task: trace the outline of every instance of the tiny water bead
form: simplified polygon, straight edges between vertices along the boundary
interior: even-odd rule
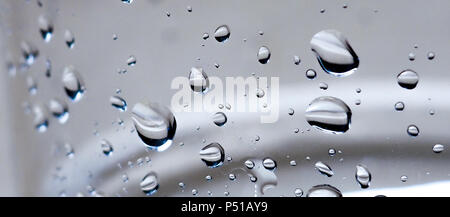
[[[44,16],[40,16],[38,19],[39,30],[42,37],[45,42],[50,42],[51,39],[53,34],[53,26],[48,19]]]
[[[203,39],[206,40],[209,38],[209,34],[208,33],[204,33],[202,36]]]
[[[296,166],[297,164],[298,163],[294,160],[291,160],[289,164],[291,165],[289,166]]]
[[[317,74],[315,70],[313,69],[310,69],[306,70],[306,77],[311,80],[315,78]]]
[[[294,191],[294,195],[297,197],[299,197],[303,196],[303,190],[299,188],[296,188]]]
[[[230,36],[230,30],[228,26],[226,25],[221,25],[215,30],[214,35],[215,39],[219,42],[225,42]]]
[[[352,48],[344,35],[340,32],[336,30],[324,30],[315,34],[310,42],[312,51],[314,52],[320,64],[324,71],[332,75],[340,77],[349,75],[355,72],[359,64],[359,59],[357,55]]]
[[[32,76],[27,76],[26,80],[28,91],[30,94],[31,95],[35,95],[37,92],[37,84],[35,80]]]
[[[433,52],[428,52],[427,57],[429,60],[433,60],[435,57],[435,53]]]
[[[69,116],[68,107],[67,103],[66,103],[60,99],[54,98],[49,101],[48,106],[49,110],[53,116],[54,117],[58,119],[59,123],[63,124],[68,121]]]
[[[84,83],[80,75],[75,69],[73,66],[67,66],[66,68],[65,66],[62,76],[62,80],[64,88],[65,91],[68,97],[74,102],[76,102],[80,100],[84,94],[85,90]]]
[[[328,88],[328,84],[324,83],[325,82],[320,82],[319,84],[319,88],[322,90],[327,90]]]
[[[111,96],[110,98],[110,102],[112,106],[122,112],[126,111],[127,109],[127,105],[126,101],[122,98],[118,96]]]
[[[231,173],[230,173],[228,177],[229,177],[229,180],[234,181],[236,178],[235,174]]]
[[[21,49],[22,55],[25,60],[26,65],[30,66],[31,65],[34,63],[39,54],[39,52],[33,45],[28,42],[23,41],[21,44]]]
[[[334,156],[336,154],[336,150],[334,148],[330,148],[328,151],[329,156]]]
[[[208,91],[209,87],[209,79],[208,77],[202,68],[194,67],[192,67],[190,71],[189,77],[189,81],[191,89],[195,92],[200,93],[205,93]]]
[[[113,148],[112,144],[107,140],[104,139],[100,141],[102,151],[104,154],[104,155],[108,156],[112,154],[114,149]]]
[[[403,102],[399,102],[395,103],[394,107],[396,111],[403,111],[405,107],[405,106]]]
[[[328,96],[324,96],[315,99],[310,103],[305,113],[305,117],[308,123],[312,126],[322,131],[336,134],[340,133],[344,133],[350,128],[351,118],[352,113],[349,107],[341,100],[337,98]]]
[[[295,65],[299,65],[301,61],[300,57],[298,56],[294,56],[294,63]]]
[[[414,61],[415,59],[415,54],[414,53],[410,53],[408,54],[408,58],[410,61]]]
[[[130,66],[134,66],[135,65],[137,61],[135,56],[131,55],[127,60],[127,65]]]
[[[320,161],[319,161],[315,163],[315,167],[322,175],[326,175],[326,176],[330,177],[334,175],[334,173],[330,167],[326,164]]]
[[[34,127],[38,132],[42,133],[47,131],[49,122],[47,114],[47,112],[43,106],[37,105],[38,106],[34,106],[32,112],[33,110],[34,118]]]
[[[222,112],[218,112],[213,115],[213,121],[215,125],[219,126],[223,126],[227,121],[227,116]]]
[[[400,179],[402,182],[406,182],[408,179],[409,178],[405,175],[402,175],[400,178]]]
[[[69,49],[72,49],[74,47],[75,43],[75,38],[73,34],[70,30],[66,30],[64,34],[65,42]]]
[[[397,77],[397,81],[400,86],[406,89],[414,89],[417,85],[419,81],[419,79],[418,75],[415,71],[411,70],[408,69],[401,72]]]
[[[407,133],[411,136],[415,137],[419,135],[419,130],[417,126],[413,125],[409,125],[407,129]]]
[[[201,159],[208,167],[213,168],[221,166],[223,164],[225,156],[225,152],[222,146],[218,143],[211,143],[200,150],[199,154]]]
[[[268,47],[264,46],[263,46],[259,48],[257,55],[258,60],[261,64],[265,64],[268,63],[271,56],[271,53]]]
[[[151,172],[144,176],[145,177],[141,180],[140,185],[141,189],[146,195],[150,195],[154,194],[158,190],[159,186],[158,180],[156,174],[153,172]]]
[[[166,107],[156,103],[136,103],[132,110],[132,119],[137,133],[139,137],[147,146],[150,149],[158,151],[163,151],[170,147],[171,144],[176,131],[176,122],[175,118],[170,110]]]
[[[260,89],[258,88],[256,92],[256,96],[259,98],[260,98],[264,97],[265,93],[266,92],[262,89]]]
[[[268,169],[269,170],[274,170],[277,166],[276,162],[272,159],[270,158],[266,158],[263,160],[263,164],[264,168]]]
[[[432,149],[434,153],[442,153],[440,152],[444,151],[444,146],[441,144],[435,144]]]
[[[309,190],[306,196],[309,197],[342,197],[342,193],[336,188],[330,185],[324,184],[322,185],[318,185],[314,186],[310,189]]]
[[[371,178],[371,174],[365,165],[359,164],[356,167],[356,171],[355,176],[356,180],[359,184],[361,188],[368,188],[370,185]]]

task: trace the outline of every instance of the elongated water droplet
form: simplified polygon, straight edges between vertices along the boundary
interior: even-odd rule
[[[319,88],[322,90],[327,90],[328,88],[328,84],[324,83],[325,82],[320,82],[319,84]]]
[[[136,56],[131,55],[127,60],[127,65],[130,66],[134,66],[135,65],[137,61],[135,57]]]
[[[407,129],[407,132],[409,135],[414,137],[419,135],[419,130],[417,126],[413,125],[409,125]]]
[[[306,119],[309,124],[314,127],[325,132],[338,133],[343,133],[347,131],[350,127],[351,119],[352,114],[350,108],[341,100],[337,98],[328,96],[324,96],[314,99],[309,105],[305,113]]]
[[[225,152],[222,146],[218,143],[212,143],[201,149],[201,151],[199,152],[201,160],[209,167],[214,168],[222,165],[225,157]]]
[[[48,119],[47,111],[42,106],[38,105],[36,106],[34,106],[32,112],[33,110],[34,118],[34,125],[36,130],[41,133],[47,131],[49,122]]]
[[[214,124],[216,124],[218,126],[222,126],[227,122],[227,118],[225,114],[222,112],[218,112],[213,115],[213,120]]]
[[[189,80],[191,88],[194,92],[206,93],[208,91],[209,85],[209,79],[205,72],[204,72],[202,68],[192,67],[194,68],[191,68],[189,76]]]
[[[69,117],[68,106],[65,102],[59,99],[55,98],[54,98],[49,101],[48,106],[49,110],[54,117],[58,119],[59,123],[63,124],[67,121]]]
[[[310,43],[312,51],[315,53],[318,60],[324,71],[332,75],[340,77],[343,76],[347,76],[353,73],[357,68],[359,64],[359,59],[354,51],[343,34],[336,30],[324,30],[314,35]]]
[[[126,101],[122,98],[118,96],[111,96],[110,98],[110,102],[112,106],[120,111],[124,112],[125,111],[127,110],[127,105]]]
[[[310,189],[309,190],[307,194],[307,197],[342,197],[342,193],[336,188],[330,185],[324,184],[322,185],[318,185],[314,186]]]
[[[141,189],[146,195],[150,195],[154,194],[158,190],[159,186],[158,180],[156,174],[153,172],[151,172],[144,176],[145,177],[141,180],[140,185]]]
[[[51,40],[53,33],[53,26],[47,18],[43,16],[40,16],[38,20],[39,30],[41,35],[45,42],[49,42]]]
[[[219,26],[215,31],[214,35],[215,39],[219,42],[225,42],[230,36],[230,31],[228,26],[226,25],[221,25],[223,26]]]
[[[259,48],[257,55],[258,60],[261,64],[265,64],[268,63],[271,56],[271,53],[268,47],[264,46],[263,46]]]
[[[253,169],[254,165],[255,166],[254,162],[250,160],[246,160],[244,163],[247,168],[249,169]]]
[[[64,36],[66,45],[67,45],[69,49],[72,49],[74,47],[75,43],[75,38],[73,34],[70,30],[66,30]]]
[[[108,141],[104,139],[100,141],[102,152],[107,156],[111,155],[113,152],[113,148],[112,144]]]
[[[26,81],[28,89],[28,91],[30,94],[31,95],[35,95],[37,92],[37,84],[34,78],[30,76],[27,76]]]
[[[132,118],[138,135],[141,139],[150,149],[158,151],[163,151],[167,149],[171,144],[176,131],[176,122],[175,118],[170,110],[166,107],[153,103],[146,104],[140,103],[136,103],[132,110]]]
[[[80,100],[84,94],[85,89],[83,80],[82,80],[80,75],[75,69],[73,66],[68,66],[64,68],[64,69],[62,77],[62,80],[65,92],[72,101],[76,102]]]
[[[441,144],[436,144],[432,147],[434,148],[432,149],[434,153],[442,153],[440,152],[444,151],[444,146]]]
[[[355,175],[356,181],[360,184],[361,188],[368,188],[370,185],[371,178],[371,174],[365,165],[359,164],[356,167],[356,171]]]
[[[264,168],[268,169],[269,170],[274,170],[277,166],[276,162],[272,159],[270,158],[266,158],[263,160],[263,164]]]
[[[417,73],[413,71],[408,69],[401,72],[397,77],[398,84],[402,87],[406,89],[414,89],[417,85],[419,81],[419,78]]]
[[[315,167],[320,173],[329,177],[330,177],[334,175],[334,173],[330,167],[326,164],[320,161],[319,161],[315,163]]]

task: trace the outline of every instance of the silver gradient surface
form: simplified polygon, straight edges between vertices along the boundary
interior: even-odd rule
[[[450,133],[450,42],[449,13],[450,1],[440,0],[314,1],[298,0],[268,1],[135,0],[129,5],[117,0],[40,0],[42,6],[35,0],[0,0],[0,127],[0,196],[7,196],[145,196],[139,184],[146,174],[157,173],[158,191],[151,196],[192,196],[192,189],[198,190],[197,196],[223,196],[226,191],[231,196],[295,196],[294,191],[299,188],[306,192],[315,185],[328,184],[340,190],[343,196],[450,196]],[[225,109],[216,109],[225,113],[228,122],[220,127],[213,123],[212,113],[174,112],[177,126],[173,144],[163,152],[150,151],[135,132],[130,109],[121,113],[109,103],[118,88],[131,109],[136,103],[152,101],[169,107],[175,91],[170,87],[173,77],[188,76],[192,67],[201,67],[207,75],[221,78],[243,76],[280,77],[280,117],[276,123],[260,124],[259,114],[232,112]],[[315,34],[326,29],[336,29],[344,34],[359,58],[359,66],[355,72],[345,77],[336,77],[324,72],[311,49],[310,41]],[[309,125],[305,118],[305,112],[310,102],[321,96],[336,96],[350,107],[352,114],[350,129],[342,134],[325,133]],[[32,114],[27,114],[23,105],[45,105],[54,97],[62,99],[69,105],[69,118],[64,125],[51,118],[47,132],[39,133],[34,128]],[[262,179],[253,184],[244,163],[248,159],[262,160],[268,157],[276,161],[277,167],[269,177],[276,186],[262,193],[257,189]],[[82,99],[74,103],[65,94],[61,80],[64,68],[72,64],[82,76],[86,89]],[[199,150],[213,142],[220,143],[225,152],[225,161],[221,167],[208,168],[199,156]],[[36,61],[28,70],[20,70],[22,40],[32,44],[40,51]],[[417,72],[420,80],[414,89],[401,88],[397,82],[397,75],[408,68]],[[38,19],[42,15],[48,16],[54,27],[53,37],[47,44],[40,35]],[[357,164],[365,165],[371,174],[370,186],[363,190],[355,178]],[[229,27],[230,37],[223,43],[215,41],[214,32],[221,24]],[[270,61],[266,64],[258,63],[257,52],[262,45],[271,49]],[[331,178],[320,174],[314,166],[318,160],[330,166],[334,174]],[[27,76],[32,76],[37,84],[37,94],[29,95],[27,88]],[[110,157],[103,154],[101,144],[104,138],[115,148]],[[75,39],[73,50],[67,47],[64,35],[70,29]],[[415,138],[407,134],[408,125],[416,125],[421,132]],[[17,65],[16,76],[10,76],[6,66],[9,61]],[[310,81],[304,74],[310,67],[317,72],[316,78]],[[51,77],[45,76],[47,58],[51,60]],[[395,111],[394,106],[399,100],[405,104],[404,111]],[[70,144],[74,152],[73,157],[66,156],[65,144]],[[442,144],[445,150],[440,153],[433,153],[434,144]],[[127,59],[132,55],[137,59],[134,66],[127,66]],[[327,90],[319,89],[320,81],[329,85]],[[436,53],[433,60],[426,58],[429,51]],[[330,147],[338,151],[333,157],[328,154]],[[300,65],[294,64],[294,56],[300,56]],[[409,60],[409,53],[415,53],[415,61]],[[290,107],[295,110],[294,116],[288,115]],[[202,39],[204,32],[211,36],[206,40]],[[126,69],[128,73],[120,74],[118,69]],[[399,178],[404,175],[408,177],[405,183]],[[291,160],[296,160],[296,166],[291,166]],[[230,181],[229,173],[237,177]]]

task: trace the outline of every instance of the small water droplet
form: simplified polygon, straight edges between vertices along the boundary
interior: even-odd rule
[[[336,150],[334,148],[330,148],[328,151],[329,156],[334,156],[336,154]]]
[[[75,43],[75,38],[73,34],[70,30],[66,30],[64,36],[66,44],[70,50],[71,49],[74,47]]]
[[[64,69],[62,77],[63,86],[66,93],[71,100],[75,102],[79,101],[82,97],[84,93],[85,90],[84,83],[81,78],[80,74],[77,72],[73,66],[68,66],[64,68]]]
[[[204,33],[202,36],[203,39],[206,40],[209,38],[209,34],[208,33]]]
[[[213,120],[214,124],[216,124],[218,126],[223,126],[227,121],[227,116],[222,112],[218,112],[213,115]]]
[[[230,173],[228,177],[229,177],[229,180],[234,181],[236,178],[235,174],[231,173]]]
[[[415,54],[414,53],[410,53],[408,54],[408,58],[410,61],[414,61],[415,59]]]
[[[320,161],[319,161],[315,163],[315,167],[320,173],[329,177],[333,176],[334,174],[334,173],[330,167],[326,164]]]
[[[49,121],[48,120],[47,111],[42,106],[38,105],[36,106],[34,106],[32,112],[33,110],[34,118],[34,126],[37,131],[41,133],[46,132],[48,128]]]
[[[427,57],[429,60],[433,60],[435,57],[435,53],[433,52],[428,52]]]
[[[127,105],[126,101],[122,98],[118,96],[111,96],[110,98],[110,102],[112,106],[120,111],[124,112],[125,111],[127,110]]]
[[[192,12],[192,7],[191,6],[187,6],[187,8],[186,8],[188,12]]]
[[[303,190],[299,188],[296,188],[294,191],[294,195],[297,197],[301,197],[303,194]]]
[[[268,63],[271,55],[271,53],[268,47],[264,46],[263,46],[259,48],[257,55],[258,60],[261,64],[265,64]]]
[[[38,56],[39,54],[39,52],[34,46],[27,42],[23,41],[21,44],[22,53],[24,60],[25,58],[26,66],[28,66],[32,65]]]
[[[301,61],[300,57],[298,56],[294,56],[294,63],[295,65],[299,65]]]
[[[394,107],[396,111],[403,111],[405,106],[403,102],[396,102]]]
[[[314,186],[308,191],[307,196],[308,197],[342,197],[342,193],[336,188],[330,185],[324,184],[322,185],[318,185]]]
[[[124,3],[126,4],[130,4],[134,1],[132,0],[121,0],[123,4]]]
[[[319,84],[319,88],[322,90],[327,90],[328,88],[328,84],[324,83],[325,82],[320,82]]]
[[[56,98],[54,98],[49,101],[48,106],[49,110],[54,117],[57,118],[60,123],[63,124],[67,121],[69,117],[68,106],[65,102]]]
[[[370,184],[371,178],[371,174],[365,165],[359,164],[356,167],[356,171],[355,176],[356,180],[363,189],[368,188]]]
[[[417,85],[419,81],[419,78],[417,73],[413,71],[408,69],[409,70],[405,70],[398,74],[397,78],[398,84],[402,87],[406,89],[414,89]]]
[[[256,96],[259,98],[260,98],[264,97],[265,93],[266,92],[262,89],[258,88],[256,92]]]
[[[38,19],[39,30],[41,34],[41,35],[45,42],[50,42],[51,39],[53,34],[53,26],[49,20],[44,16],[40,16]]]
[[[205,93],[208,91],[209,87],[209,79],[205,72],[204,72],[202,68],[192,67],[194,68],[191,68],[189,76],[189,80],[191,88],[194,92]]]
[[[198,190],[196,189],[192,189],[191,194],[192,192],[192,195],[196,196],[198,194]]]
[[[295,113],[294,109],[290,108],[288,109],[288,113],[290,116],[294,115],[294,111]]]
[[[150,103],[146,104],[140,103],[136,103],[132,110],[132,119],[138,135],[141,139],[147,146],[150,149],[158,151],[163,151],[167,149],[171,144],[176,131],[176,122],[175,118],[172,113],[168,108],[155,103]]]
[[[107,140],[104,139],[100,141],[102,152],[107,156],[111,155],[112,154],[114,149],[113,148],[112,144]]]
[[[432,149],[434,153],[442,153],[440,152],[444,151],[444,146],[441,144],[436,144],[432,147],[434,148]]]
[[[219,42],[225,42],[230,36],[230,31],[228,26],[226,25],[221,25],[223,26],[219,26],[215,31],[214,35],[215,39]]]
[[[419,130],[417,126],[413,125],[409,125],[407,129],[407,133],[411,136],[415,136],[414,137],[419,135]]]
[[[130,66],[134,66],[136,64],[136,60],[135,56],[131,55],[127,60],[127,65]]]
[[[201,151],[199,152],[201,160],[208,166],[208,167],[213,168],[221,166],[223,163],[225,155],[225,152],[222,146],[218,143],[212,143],[201,149]]]
[[[146,195],[150,195],[155,194],[159,187],[159,185],[156,174],[153,172],[151,172],[144,176],[145,177],[141,180],[140,185],[141,189]]]
[[[296,166],[297,164],[295,160],[291,160],[290,162],[290,166]]]
[[[269,170],[274,170],[277,166],[276,162],[272,159],[270,158],[266,158],[263,160],[263,164],[264,168],[268,169]]]
[[[306,77],[311,80],[315,78],[317,74],[315,70],[313,69],[308,69],[306,72]]]
[[[350,127],[351,119],[352,114],[350,108],[341,100],[334,97],[325,96],[314,99],[309,105],[305,113],[306,119],[309,124],[314,127],[325,132],[335,133],[334,134],[346,132]]]
[[[409,178],[405,175],[402,175],[400,178],[400,179],[402,182],[406,182],[408,179]]]

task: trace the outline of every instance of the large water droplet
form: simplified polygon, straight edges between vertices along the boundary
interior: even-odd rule
[[[124,112],[125,111],[127,110],[127,105],[126,101],[122,98],[118,96],[111,96],[110,98],[110,102],[112,106],[120,111]]]
[[[145,104],[141,103],[137,103],[132,110],[132,118],[137,132],[142,141],[151,149],[159,151],[163,151],[167,149],[171,144],[176,131],[176,122],[175,118],[172,113],[168,108],[155,103]]]
[[[315,99],[310,103],[305,113],[306,119],[309,124],[321,130],[326,132],[337,133],[343,133],[347,131],[350,127],[351,119],[352,114],[350,108],[341,100],[337,98],[328,96],[324,96]]]
[[[214,35],[215,39],[219,42],[225,42],[230,36],[230,31],[228,26],[226,25],[221,25],[223,26],[219,26],[215,31]]]
[[[220,166],[223,164],[225,153],[223,147],[218,143],[212,143],[201,149],[201,151],[199,152],[201,160],[208,166],[208,167],[213,168]]]
[[[269,62],[269,58],[270,60],[271,53],[268,47],[264,46],[263,46],[259,48],[257,55],[258,61],[262,64],[267,64],[265,63]]]
[[[227,122],[227,118],[225,114],[222,112],[218,112],[213,115],[213,120],[214,124],[216,124],[218,126],[222,126]]]
[[[68,119],[69,118],[68,105],[63,101],[56,98],[54,98],[49,101],[48,106],[49,110],[54,117],[58,119],[58,120],[61,124],[65,123]]]
[[[156,174],[153,172],[151,172],[144,176],[144,177],[140,183],[141,190],[147,195],[151,195],[155,193],[158,190],[159,186]]]
[[[347,76],[353,73],[357,68],[359,64],[359,59],[348,42],[346,38],[343,34],[338,31],[334,30],[323,30],[314,35],[310,43],[312,51],[315,53],[318,60],[323,69],[328,73],[332,75],[339,76]]]
[[[62,77],[63,86],[66,93],[71,100],[75,102],[79,101],[82,97],[84,93],[85,89],[83,80],[82,80],[80,75],[75,69],[73,66],[68,66],[64,68],[64,69]]]
[[[334,174],[334,173],[330,167],[326,164],[320,161],[319,161],[315,163],[315,167],[320,173],[329,177],[333,176]]]
[[[398,84],[402,87],[408,89],[414,89],[417,85],[419,81],[419,78],[417,73],[413,71],[408,69],[401,72],[397,77]]]
[[[323,185],[318,185],[314,186],[308,191],[307,196],[308,197],[342,197],[342,193],[336,188],[330,185],[325,184]]]
[[[192,67],[194,68],[191,68],[189,76],[189,80],[191,88],[194,92],[199,92],[203,93],[207,92],[207,91],[209,87],[209,79],[205,72],[204,72],[202,68]]]
[[[371,174],[365,165],[359,164],[356,167],[356,172],[355,177],[357,182],[360,184],[361,188],[368,188],[370,184],[371,178]]]

